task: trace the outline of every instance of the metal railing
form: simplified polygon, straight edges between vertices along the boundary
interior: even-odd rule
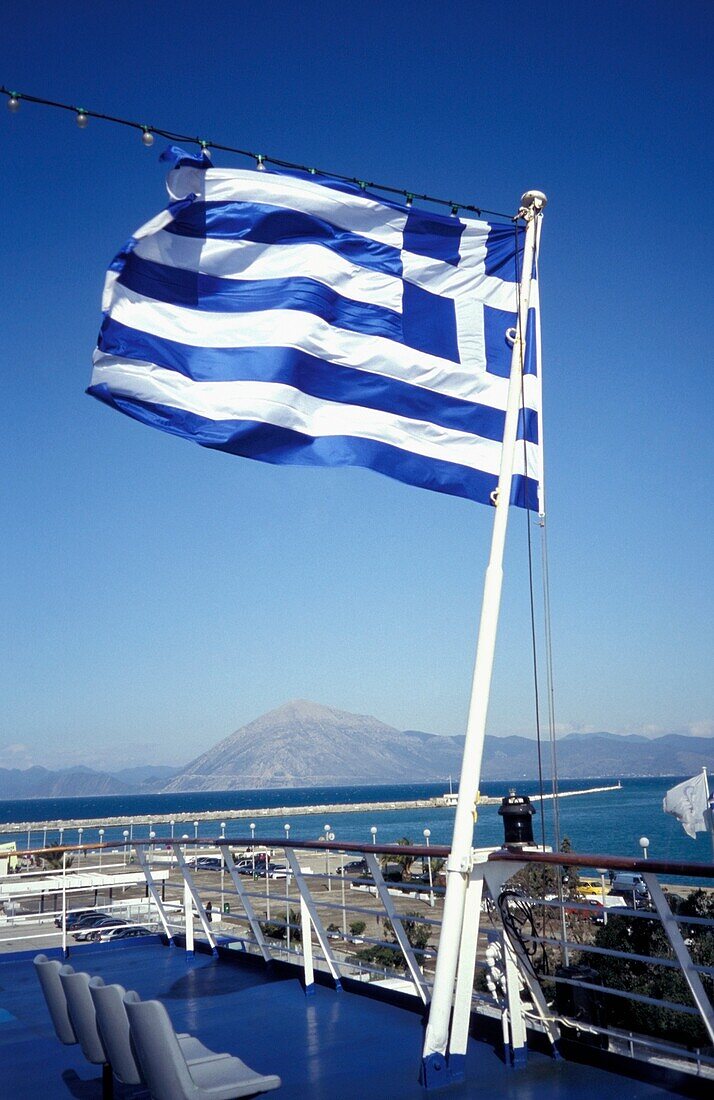
[[[67,952],[76,944],[75,911],[104,912],[119,928],[144,927],[187,949],[240,950],[300,966],[308,991],[320,970],[339,985],[347,978],[396,987],[429,1004],[439,943],[445,881],[439,867],[449,854],[448,847],[363,844],[266,838],[256,841],[164,837],[58,849],[33,849],[16,853],[25,860],[61,856],[59,868],[34,868],[0,877],[0,950],[17,950],[54,944]],[[702,893],[698,910],[681,885],[661,887],[658,874],[714,883],[714,868],[707,865],[535,851],[500,850],[482,854],[472,874],[482,876],[485,887],[477,946],[476,978],[467,991],[471,1010],[500,1016],[506,1037],[517,1017],[556,1040],[560,1031],[638,1057],[668,1059],[703,1075],[714,1068],[714,1016],[710,1004],[714,970],[704,949],[714,948],[714,889]],[[630,901],[614,898],[606,872],[640,876]],[[602,898],[579,893],[575,873],[595,869],[602,882]],[[683,1023],[679,1029],[692,1042],[672,1043],[679,1025],[658,1031],[658,1012]],[[647,988],[624,980],[638,968],[647,976]]]

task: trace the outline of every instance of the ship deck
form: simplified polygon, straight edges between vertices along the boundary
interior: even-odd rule
[[[143,998],[157,997],[165,1003],[177,1030],[191,1032],[213,1049],[237,1054],[259,1072],[280,1074],[283,1084],[275,1095],[283,1100],[382,1100],[422,1100],[440,1095],[453,1100],[481,1095],[523,1099],[547,1096],[551,1099],[579,1097],[663,1097],[675,1094],[702,1095],[712,1082],[683,1081],[660,1070],[658,1080],[644,1081],[638,1063],[602,1069],[602,1055],[593,1051],[598,1066],[568,1059],[555,1061],[546,1053],[530,1051],[526,1068],[515,1070],[505,1064],[496,1036],[475,1034],[469,1042],[465,1083],[435,1093],[422,1090],[417,1079],[423,1033],[422,1015],[406,1006],[359,994],[357,982],[340,992],[326,985],[315,985],[314,995],[306,996],[295,969],[279,964],[269,973],[261,961],[234,952],[188,956],[178,947],[170,948],[155,940],[73,948],[69,961],[77,968],[137,990]],[[100,1069],[86,1063],[78,1047],[62,1046],[55,1036],[32,964],[34,952],[0,956],[0,1093],[9,1100],[67,1100],[70,1096],[87,1100],[101,1097]],[[138,1095],[117,1085],[116,1097]]]

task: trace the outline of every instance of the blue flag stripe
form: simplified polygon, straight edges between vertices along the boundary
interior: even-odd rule
[[[167,230],[178,235],[201,239],[245,240],[263,244],[287,245],[295,243],[308,243],[317,244],[331,249],[351,262],[368,269],[399,277],[402,273],[401,253],[399,249],[334,226],[314,216],[301,212],[266,206],[265,204],[240,202],[220,203],[197,203],[179,213]]]
[[[177,409],[114,396],[105,385],[90,386],[87,392],[101,401],[143,423],[193,441],[205,447],[276,464],[311,466],[354,466],[371,469],[408,484],[454,495],[485,504],[491,503],[491,494],[497,486],[497,476],[449,462],[436,460],[416,454],[409,454],[389,444],[347,436],[310,437],[286,428],[255,421],[216,421],[184,411],[177,415]],[[517,475],[513,480],[512,503],[537,509],[537,484],[531,479]]]
[[[276,309],[292,309],[313,314],[333,325],[355,332],[385,337],[451,361],[459,362],[453,303],[418,287],[404,283],[403,313],[346,298],[319,281],[305,277],[260,280],[225,278],[150,261],[132,253],[127,256],[118,282],[145,297],[175,305],[212,312],[237,313]]]
[[[339,366],[332,371],[326,372],[324,361],[293,348],[196,348],[129,328],[107,317],[102,326],[98,345],[103,352],[121,358],[155,363],[197,381],[268,381],[294,385],[315,397],[357,405],[403,415],[494,440],[502,439],[505,414],[502,410],[452,397],[377,374],[369,374],[354,368]],[[538,443],[537,412],[527,409],[527,441]],[[518,435],[522,439],[523,415]]]

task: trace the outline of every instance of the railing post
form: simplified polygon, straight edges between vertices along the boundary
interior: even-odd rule
[[[714,1044],[714,1010],[705,991],[698,973],[695,969],[690,955],[681,933],[678,922],[672,913],[664,894],[655,875],[644,871],[643,877],[651,898],[676,957],[711,1040]]]
[[[329,969],[338,989],[341,988],[341,972],[329,943],[328,937],[318,912],[294,850],[286,850],[286,856],[296,882],[300,894],[301,904],[301,912],[304,905],[308,914]]]
[[[187,905],[187,891],[194,904],[205,935],[214,954],[216,953],[216,943],[206,915],[205,909],[198,893],[187,865],[183,852],[177,846],[177,857],[180,870],[184,879],[184,904],[185,910]],[[191,952],[193,952],[193,926],[191,921]],[[187,912],[190,913],[191,909],[189,904]]]
[[[145,877],[147,890],[155,904],[162,924],[170,946],[173,946],[174,942],[173,937],[165,911],[163,901],[158,892],[146,855],[143,845],[137,843],[135,849],[136,855]]]
[[[62,952],[64,957],[68,956],[67,937],[67,908],[66,885],[66,851],[63,851],[62,856],[62,920],[61,924],[62,928]]]
[[[194,955],[193,903],[192,895],[187,881],[184,878],[184,898],[183,902],[185,927],[185,947],[187,955]]]
[[[301,932],[303,958],[305,991],[306,995],[314,994],[314,973],[312,939],[312,925],[308,909],[302,894],[300,894]]]
[[[414,984],[421,999],[424,1004],[429,1003],[429,990],[422,971],[417,961],[412,947],[405,932],[402,922],[393,903],[375,856],[371,851],[365,851],[365,858],[367,865],[372,876],[381,902],[392,925],[395,936],[404,956]]]
[[[241,881],[230,849],[226,846],[221,848],[224,860],[237,893],[240,898],[253,934],[266,963],[271,962],[273,957],[269,946],[265,938],[251,901]]]

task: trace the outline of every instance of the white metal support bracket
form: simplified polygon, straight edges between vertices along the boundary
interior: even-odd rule
[[[236,868],[232,853],[227,846],[222,846],[221,850],[223,858],[237,894],[240,899],[249,922],[251,930],[265,962],[271,962],[273,957],[264,935],[250,898],[247,893]]]
[[[295,854],[294,850],[285,848],[285,853],[299,891],[301,902],[301,914],[304,906],[309,916],[310,922],[314,930],[331,974],[338,988],[341,988],[341,982],[342,974],[331,948],[325,929],[299,863]],[[303,942],[305,938],[305,930],[303,926]]]
[[[474,977],[480,922],[480,915],[483,892],[483,865],[474,868],[471,874],[465,897],[464,914],[456,977],[456,988],[448,1050],[449,1060],[449,1068],[451,1079],[455,1082],[463,1079],[465,1070],[465,1061],[471,1017]]]
[[[681,933],[678,922],[672,913],[666,898],[655,875],[650,873],[643,873],[643,877],[653,903],[658,914],[689,988],[713,1044],[714,1042],[714,1011],[705,991],[699,975],[695,968]]]
[[[367,865],[372,876],[382,905],[392,925],[396,939],[403,953],[414,984],[421,999],[424,1004],[429,1003],[429,990],[420,967],[389,892],[374,854],[366,850],[365,857]]]
[[[174,944],[173,934],[171,930],[164,905],[154,879],[147,859],[145,850],[141,844],[137,844],[135,848],[137,858],[146,880],[147,887],[153,901],[156,906],[159,916],[161,922],[170,945]]]
[[[551,1013],[541,986],[534,975],[531,964],[518,940],[511,937],[504,927],[504,937],[518,961],[520,974],[525,984],[537,1014],[552,1046],[554,1055],[558,1056],[557,1044],[560,1037],[560,1030]],[[504,862],[500,865],[496,863],[489,863],[484,873],[485,882],[494,901],[496,901],[506,881],[523,868],[524,864]]]
[[[183,853],[180,847],[176,845],[176,853],[178,865],[184,880],[185,886],[191,897],[205,934],[211,948],[214,953],[216,952],[216,942],[206,915],[206,912],[188,867]]]

